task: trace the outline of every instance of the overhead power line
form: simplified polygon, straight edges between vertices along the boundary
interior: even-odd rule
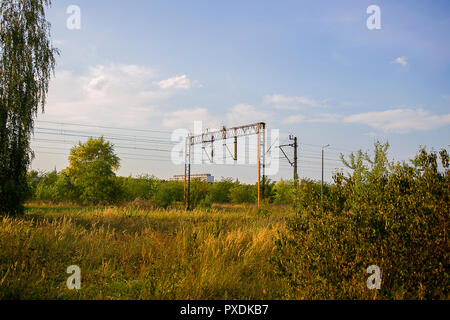
[[[85,127],[100,128],[105,129],[124,130],[131,131],[144,132],[165,133],[170,134],[173,132],[171,131],[156,130],[142,129],[136,129],[119,127],[105,126],[92,125],[75,123],[60,122],[50,121],[36,120],[37,123],[46,123],[59,125],[76,126]]]

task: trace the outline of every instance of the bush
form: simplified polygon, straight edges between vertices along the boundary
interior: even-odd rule
[[[210,187],[210,183],[203,181],[199,179],[193,179],[191,182],[191,190],[190,194],[191,206],[194,207],[198,206],[203,201],[203,205],[211,201],[209,201],[209,200],[205,202],[206,197],[207,198],[209,191]],[[183,187],[184,189],[184,184]]]
[[[170,182],[165,182],[161,184],[159,188],[154,197],[154,200],[157,205],[166,208],[175,202],[180,202],[184,200],[184,183],[177,181],[168,181]]]
[[[297,216],[288,223],[289,233],[278,238],[277,251],[273,259],[278,274],[285,278],[291,289],[287,296],[314,299],[365,299],[369,298],[398,299],[448,299],[448,254],[449,250],[446,238],[446,227],[449,221],[449,183],[448,156],[445,150],[440,153],[444,172],[438,170],[436,153],[422,149],[412,162],[412,166],[405,163],[390,164],[387,160],[387,145],[376,143],[374,159],[361,152],[344,162],[354,171],[347,177],[340,173],[335,175],[333,184],[328,188],[321,205],[317,185],[307,182],[301,184],[299,194],[299,211]],[[366,270],[369,265],[378,265],[382,271],[381,290],[369,290],[366,285],[367,276]]]
[[[34,195],[37,200],[56,200],[59,198],[58,191],[56,186],[56,182],[58,179],[58,174],[55,172],[51,172],[49,173],[45,173],[40,176],[34,175]]]
[[[257,200],[257,186],[251,185],[239,184],[234,185],[230,190],[230,199],[232,203],[255,203]]]
[[[291,204],[294,202],[295,194],[295,188],[294,181],[291,180],[285,181],[282,178],[279,182],[274,185],[273,190],[274,194],[273,199],[273,203],[276,204]]]
[[[117,177],[122,193],[122,199],[126,201],[132,201],[136,199],[149,200],[153,198],[157,191],[160,184],[160,181],[155,178],[156,177],[146,175],[142,175],[135,178],[131,177]]]
[[[80,201],[81,199],[80,192],[79,188],[75,187],[72,183],[70,178],[65,170],[62,171],[62,172],[58,174],[58,180],[57,178],[55,187],[57,191],[56,195],[57,199],[52,199],[50,200],[55,200],[76,201]]]
[[[115,175],[111,173],[109,166],[105,163],[100,161],[95,161],[83,168],[83,172],[80,176],[76,176],[72,181],[73,185],[80,191],[80,200],[88,203],[115,202],[120,199],[121,191]]]
[[[210,188],[208,197],[210,202],[217,203],[228,203],[231,201],[230,196],[230,189],[238,183],[233,182],[232,179],[222,179],[221,181],[215,182],[212,184]]]

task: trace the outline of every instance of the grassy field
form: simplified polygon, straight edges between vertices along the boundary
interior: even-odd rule
[[[262,215],[253,207],[222,206],[207,210],[196,210],[189,212],[182,210],[148,210],[125,207],[89,207],[29,204],[23,218],[0,217],[0,299],[281,299],[285,290],[285,284],[275,276],[270,261],[274,248],[274,237],[285,228],[285,219],[294,213],[287,207],[272,208],[270,216]],[[69,265],[78,265],[81,269],[81,290],[68,290],[66,286],[67,275],[66,270]]]

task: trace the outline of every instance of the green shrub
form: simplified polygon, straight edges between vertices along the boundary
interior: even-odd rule
[[[131,177],[117,177],[118,182],[122,191],[122,199],[126,201],[132,201],[136,199],[149,200],[153,198],[157,191],[160,184],[160,181],[155,178],[156,177],[146,175],[142,175],[135,178],[130,176]]]
[[[233,179],[222,179],[221,181],[215,182],[211,185],[208,196],[210,201],[214,203],[227,203],[231,202],[230,195],[230,189],[237,184],[231,180]]]
[[[230,199],[232,203],[255,203],[257,200],[257,186],[252,185],[238,184],[237,184],[230,189]]]
[[[177,181],[168,181],[170,182],[165,182],[160,185],[157,191],[154,196],[154,200],[157,205],[166,208],[175,202],[182,201],[184,200],[184,183]]]
[[[203,181],[199,179],[192,179],[190,186],[191,186],[190,198],[192,208],[198,206],[202,201],[204,205],[205,204],[205,200],[208,195],[210,187],[210,183]]]
[[[291,204],[294,202],[295,194],[295,188],[294,181],[292,180],[288,180],[286,181],[282,179],[274,185],[273,190],[274,195],[273,198],[273,203],[276,204]]]
[[[46,173],[39,176],[36,175],[37,182],[35,182],[34,193],[37,200],[58,200],[58,191],[56,187],[56,182],[58,179],[58,174],[55,172],[49,172],[51,173]]]
[[[302,183],[299,192],[299,213],[288,224],[289,233],[279,236],[273,261],[278,274],[284,278],[291,289],[287,296],[314,299],[365,299],[372,298],[395,299],[448,299],[449,275],[449,249],[446,235],[449,218],[449,183],[448,156],[445,150],[441,152],[443,170],[439,171],[436,153],[422,149],[412,162],[412,166],[405,163],[392,164],[387,161],[387,145],[376,143],[373,159],[361,152],[344,162],[354,171],[347,177],[340,173],[336,174],[324,197],[322,206],[320,200],[320,187],[310,182]],[[366,285],[367,276],[366,270],[369,265],[378,265],[381,270],[382,281],[380,290],[369,290]]]

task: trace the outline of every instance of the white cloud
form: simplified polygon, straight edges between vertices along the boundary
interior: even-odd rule
[[[294,124],[304,122],[306,120],[305,116],[298,114],[294,115],[292,115],[287,117],[286,119],[282,120],[283,123],[288,124]]]
[[[316,116],[309,119],[308,118],[308,122],[315,123],[332,123],[340,121],[342,118],[342,116],[335,114],[325,113],[321,113]]]
[[[371,112],[352,115],[345,118],[344,121],[348,123],[358,123],[365,124],[373,128],[381,130],[385,132],[406,133],[413,131],[424,131],[448,125],[450,124],[450,114],[436,115],[430,113],[422,109],[393,109],[380,112]]]
[[[407,57],[405,56],[404,56],[396,58],[393,62],[392,60],[391,63],[397,63],[403,66],[404,67],[406,67],[408,63],[407,61]]]
[[[373,132],[369,132],[367,133],[364,134],[370,137],[377,137],[377,133]]]
[[[186,75],[182,75],[163,80],[158,82],[159,87],[163,89],[172,89],[170,88],[180,89],[201,88],[202,86],[196,80],[192,80],[188,79]]]
[[[269,120],[270,114],[266,112],[257,110],[254,106],[247,104],[238,104],[231,108],[228,112],[226,116],[227,123],[227,127],[262,122]]]
[[[165,114],[162,123],[165,127],[172,128],[192,128],[195,121],[202,121],[203,128],[219,128],[225,125],[229,127],[267,121],[270,117],[270,114],[262,111],[258,111],[254,106],[246,104],[237,104],[228,110],[224,115],[218,116],[211,114],[207,108],[202,108],[202,107],[182,109]]]
[[[165,127],[172,128],[192,128],[195,121],[202,121],[203,128],[212,127],[218,127],[219,122],[214,116],[209,113],[208,109],[199,107],[195,108],[183,109],[171,112],[165,115],[162,123]]]
[[[304,97],[298,96],[286,96],[279,94],[274,94],[272,95],[266,95],[263,99],[265,104],[274,104],[276,109],[287,110],[297,110],[302,108],[313,107],[318,107],[324,104],[316,100]]]
[[[292,115],[281,121],[285,124],[306,123],[332,123],[337,122],[342,119],[342,116],[334,114],[325,113],[321,113],[314,116],[307,116],[300,114],[298,114]]]
[[[151,69],[134,65],[98,65],[89,69],[86,74],[78,75],[66,70],[58,71],[55,77],[51,82],[45,113],[39,116],[37,120],[46,120],[66,122],[98,123],[121,126],[132,126],[145,125],[148,120],[160,114],[158,103],[167,99],[170,95],[163,90],[153,87],[152,82],[155,73]]]

